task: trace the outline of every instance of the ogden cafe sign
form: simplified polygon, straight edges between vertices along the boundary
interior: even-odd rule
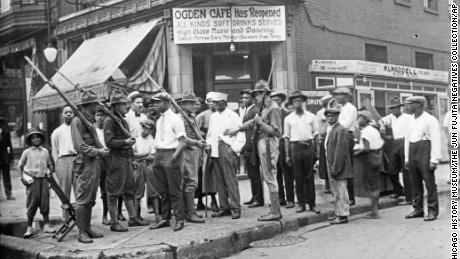
[[[422,80],[446,83],[448,82],[448,73],[445,71],[432,70],[409,67],[390,64],[379,63],[356,60],[313,60],[309,71],[315,72],[338,73],[348,73],[366,75],[384,76],[397,78],[401,78],[415,80]]]
[[[172,8],[174,41],[177,44],[209,43],[228,42],[277,41],[284,41],[286,37],[285,6],[226,6],[224,7],[204,7]]]

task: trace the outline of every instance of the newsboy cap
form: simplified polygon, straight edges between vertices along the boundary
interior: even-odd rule
[[[324,113],[325,117],[326,116],[329,114],[339,115],[340,113],[340,108],[338,107],[331,107],[327,109],[326,109]]]
[[[426,105],[427,101],[425,97],[423,96],[413,96],[409,97],[405,99],[405,103],[422,103],[420,104]]]
[[[351,91],[350,88],[346,87],[345,87],[339,87],[332,91],[332,94],[343,94],[350,95],[351,97],[352,93]]]
[[[151,97],[151,101],[169,101],[170,99],[168,94],[164,93],[158,93],[156,94]]]

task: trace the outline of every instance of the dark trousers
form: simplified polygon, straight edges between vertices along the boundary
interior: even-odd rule
[[[349,199],[350,201],[354,201],[355,200],[354,187],[353,178],[348,178],[347,181],[347,187]],[[354,152],[353,150],[354,144],[354,136],[353,132],[349,131],[349,153],[351,158],[355,157],[354,156]],[[353,159],[351,159],[352,167],[353,165]]]
[[[431,142],[428,140],[423,140],[415,143],[410,143],[409,150],[409,172],[414,202],[413,207],[415,211],[423,211],[423,183],[424,181],[427,191],[427,199],[428,211],[438,216],[439,210],[439,202],[437,188],[435,181],[434,170],[429,170],[431,149]]]
[[[27,187],[26,192],[27,197],[26,199],[27,215],[30,219],[34,217],[39,207],[40,209],[40,213],[45,216],[49,215],[50,204],[49,189],[49,181],[45,178],[34,178],[34,182],[29,186]]]
[[[279,194],[280,200],[286,200],[290,202],[294,202],[294,172],[292,167],[288,166],[286,162],[286,158],[285,145],[284,139],[281,139],[279,146],[279,157],[277,167],[278,171],[277,172],[277,178],[279,190]],[[284,184],[282,183],[284,178]]]
[[[12,187],[10,173],[10,166],[8,163],[4,163],[1,167],[3,181],[6,197],[11,196]]]
[[[404,139],[400,140],[394,140],[391,151],[389,154],[389,158],[388,173],[389,178],[393,185],[395,194],[402,196],[403,194],[407,202],[412,201],[412,194],[411,190],[410,183],[409,171],[405,167],[404,162],[405,164],[404,145]],[[404,189],[401,184],[399,178],[399,172],[403,172],[403,177]]]
[[[252,197],[254,202],[264,203],[264,194],[261,176],[260,169],[260,165],[258,161],[257,161],[255,165],[251,163],[251,156],[250,152],[246,152],[244,155],[244,160],[246,167],[247,173],[250,180]]]
[[[161,216],[163,220],[169,220],[171,217],[171,207],[173,210],[177,220],[184,220],[184,206],[181,188],[183,161],[183,155],[180,155],[175,161],[171,162],[171,159],[175,151],[174,149],[159,149],[153,164],[153,169],[157,190],[161,197]]]
[[[295,187],[297,198],[299,205],[303,205],[308,203],[310,207],[316,206],[315,199],[316,199],[315,192],[314,174],[313,172],[315,149],[312,141],[310,141],[310,144],[290,143],[290,147],[292,162],[295,178]]]

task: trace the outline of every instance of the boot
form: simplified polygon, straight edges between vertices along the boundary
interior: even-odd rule
[[[110,223],[110,230],[116,232],[124,232],[128,231],[128,229],[124,227],[118,222],[117,215],[118,211],[117,202],[118,199],[116,197],[114,198],[108,198],[108,209],[110,216],[111,220]]]
[[[269,214],[262,216],[257,219],[260,221],[271,221],[278,220],[282,218],[280,207],[279,200],[278,192],[272,192],[271,191],[270,196],[271,205]]]
[[[157,224],[161,219],[161,214],[160,201],[158,197],[154,197],[153,199],[152,197],[153,206],[155,213],[155,220]]]
[[[87,233],[90,238],[102,238],[104,234],[96,232],[92,230],[91,225],[92,205],[86,205],[86,214],[87,214],[85,218],[86,220],[87,230],[86,228]]]
[[[146,226],[150,224],[136,217],[135,209],[134,204],[134,199],[130,198],[126,198],[124,202],[129,216],[128,227],[142,226]]]
[[[87,232],[85,231],[87,230],[86,219],[87,214],[86,210],[86,206],[82,205],[78,205],[75,210],[76,225],[77,225],[79,232],[78,237],[78,241],[82,243],[92,243],[93,241],[89,236]]]
[[[205,220],[201,218],[196,214],[194,206],[194,192],[185,192],[184,195],[184,203],[186,211],[186,219],[188,222],[197,223],[205,223]]]

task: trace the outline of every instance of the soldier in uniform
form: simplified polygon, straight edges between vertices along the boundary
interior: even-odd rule
[[[181,187],[183,194],[185,209],[185,217],[187,221],[197,223],[203,223],[206,221],[198,216],[195,211],[194,199],[194,195],[198,185],[198,173],[200,158],[202,153],[200,148],[204,148],[207,144],[203,141],[200,141],[198,137],[190,124],[185,120],[184,116],[180,115],[184,122],[186,137],[186,141],[187,145],[184,150],[183,177]],[[196,124],[196,120],[194,114],[197,100],[194,94],[185,94],[181,100],[181,104],[182,108],[189,118]]]
[[[111,219],[110,231],[123,232],[128,230],[118,222],[117,215],[117,198],[123,195],[124,202],[129,215],[128,227],[141,226],[145,226],[149,224],[135,217],[134,200],[133,155],[133,150],[132,146],[136,140],[130,136],[127,136],[109,115],[104,122],[104,137],[106,145],[110,150],[110,155],[107,161],[109,166],[106,177],[106,187],[108,208]],[[110,97],[110,101],[114,114],[128,131],[129,130],[128,123],[122,118],[127,112],[127,101],[126,97],[122,92],[115,90]]]
[[[76,223],[79,230],[78,241],[84,243],[91,243],[94,241],[90,238],[101,238],[103,235],[92,230],[90,225],[92,209],[95,203],[100,175],[100,158],[108,155],[108,150],[104,149],[97,136],[92,134],[90,129],[86,127],[79,117],[74,117],[71,123],[71,134],[74,147],[78,154],[74,161],[73,171],[74,177],[75,211]],[[81,112],[88,122],[94,123],[94,118],[97,108],[97,96],[89,92],[84,92],[79,103]]]

